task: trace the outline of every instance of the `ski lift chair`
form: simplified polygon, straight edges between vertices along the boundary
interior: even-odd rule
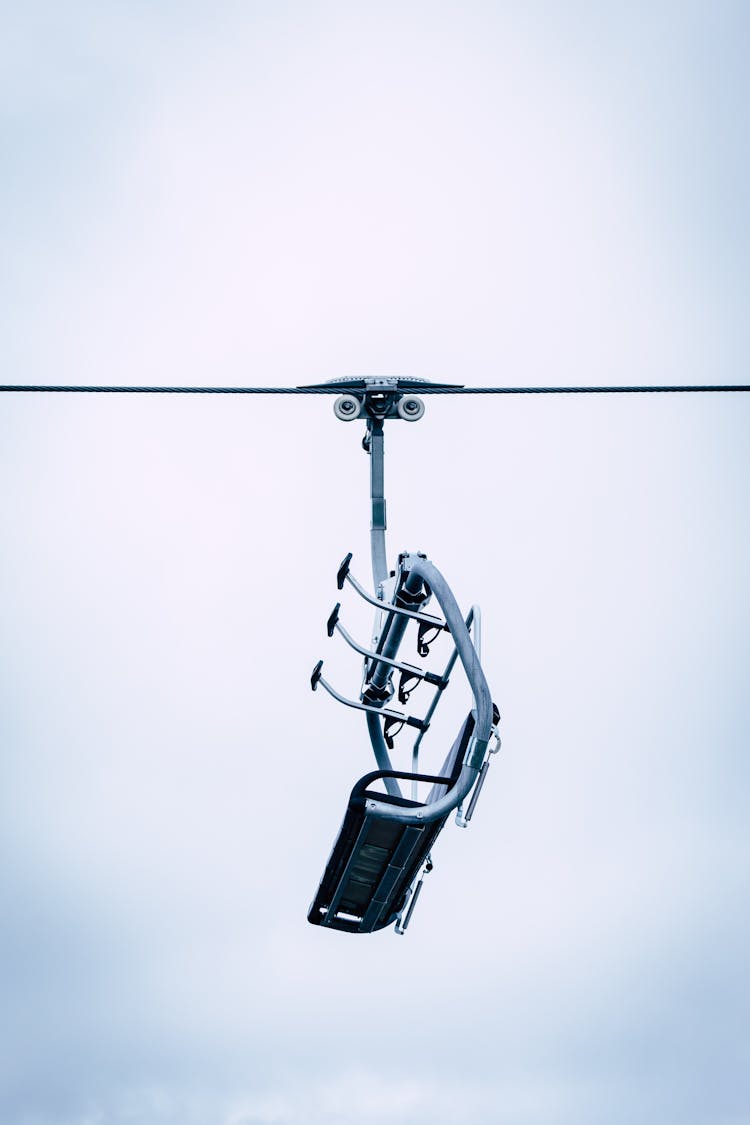
[[[337,572],[339,589],[347,578],[365,600],[373,603],[386,617],[374,651],[367,652],[356,645],[340,625],[337,606],[328,622],[329,636],[338,628],[348,642],[366,656],[366,675],[360,703],[344,698],[323,679],[320,661],[312,675],[313,690],[320,684],[339,701],[366,712],[376,761],[384,767],[363,776],[352,788],[344,818],[307,918],[310,923],[351,933],[370,933],[396,923],[397,932],[404,933],[423,883],[418,873],[431,871],[430,851],[453,809],[459,809],[457,821],[465,827],[472,814],[488,768],[488,742],[500,717],[492,702],[470,628],[478,612],[474,609],[465,622],[448,584],[434,565],[422,555],[402,555],[391,603],[371,599],[349,573],[349,555]],[[458,657],[461,661],[474,697],[474,706],[465,719],[438,775],[393,770],[387,751],[393,747],[387,724],[406,724],[418,728],[413,759]],[[398,669],[405,676],[426,680],[428,674],[395,658],[409,619],[416,619],[419,627],[419,653],[426,656],[425,630],[445,630],[451,634],[454,647],[443,676],[429,676],[436,693],[424,719],[408,717],[384,705],[395,691],[389,681]],[[445,621],[426,615],[421,606],[434,593]],[[416,800],[417,784],[432,785],[425,801]],[[412,798],[403,797],[398,781],[412,782]],[[465,817],[461,811],[463,800],[472,793]],[[399,689],[399,699],[403,702],[410,692]]]

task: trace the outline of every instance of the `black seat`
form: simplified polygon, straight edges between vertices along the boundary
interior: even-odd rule
[[[420,808],[427,809],[456,783],[474,727],[474,719],[471,713],[465,721],[446,759],[443,774],[439,776],[405,773],[390,770],[369,772],[353,788],[342,826],[328,862],[317,893],[308,913],[309,923],[355,933],[373,932],[391,925],[404,909],[411,886],[450,814],[416,825],[367,811],[367,801],[376,800],[379,805],[402,807],[405,811]],[[371,787],[384,777],[432,783],[433,787],[425,803],[382,792]]]

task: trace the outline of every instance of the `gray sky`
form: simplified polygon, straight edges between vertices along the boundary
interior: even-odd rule
[[[337,423],[329,401],[3,397],[0,407],[0,881],[2,886],[0,1116],[6,1125],[351,1125],[472,1119],[479,1125],[740,1125],[748,1116],[748,665],[750,638],[747,396],[584,399],[428,399],[425,419],[386,433],[390,550],[426,550],[466,605],[482,604],[487,675],[503,714],[504,741],[469,832],[447,827],[407,938],[323,933],[304,921],[353,783],[372,762],[360,719],[308,690],[309,670],[322,655],[339,686],[356,694],[359,668],[324,636],[339,560],[352,549],[358,575],[368,578],[367,468],[358,427]],[[3,250],[0,263],[2,382],[290,384],[371,372],[471,383],[744,382],[748,381],[748,14],[744,4],[334,4],[95,4],[5,6],[0,37]],[[370,623],[349,601],[347,617],[365,637]]]

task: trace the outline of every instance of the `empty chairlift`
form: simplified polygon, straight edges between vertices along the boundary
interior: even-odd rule
[[[341,603],[337,603],[326,624],[329,637],[337,636],[364,659],[364,674],[358,699],[339,693],[323,675],[323,661],[319,661],[312,673],[311,688],[323,687],[335,700],[364,714],[377,769],[362,776],[352,789],[341,826],[307,917],[313,925],[354,933],[369,933],[393,925],[402,934],[408,925],[425,876],[432,868],[431,850],[452,812],[463,827],[470,821],[488,769],[489,755],[499,747],[498,718],[480,661],[479,645],[480,615],[474,606],[465,619],[444,576],[423,554],[402,553],[394,571],[387,571],[385,543],[386,520],[383,481],[383,426],[388,417],[416,421],[423,413],[422,401],[406,393],[396,380],[359,380],[341,384],[346,391],[334,404],[336,415],[347,422],[362,416],[367,423],[363,446],[370,456],[371,546],[374,594],[370,594],[351,572],[352,554],[345,557],[337,573],[338,589],[351,588],[376,610],[374,635],[370,646],[360,645],[343,625]],[[453,741],[433,760],[443,763],[435,773],[419,769],[423,743],[457,664],[462,668],[471,693],[471,705]],[[441,633],[450,636],[450,650],[444,667],[437,672],[426,667],[431,647]],[[414,734],[407,770],[395,768],[391,756],[400,731]],[[430,700],[421,714],[414,713],[410,698],[418,685],[425,685],[419,697]],[[406,637],[413,637],[419,662],[404,660],[402,651]]]

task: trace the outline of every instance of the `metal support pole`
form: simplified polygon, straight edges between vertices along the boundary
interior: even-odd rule
[[[370,418],[367,423],[369,442],[370,466],[371,528],[371,551],[374,591],[377,596],[379,586],[388,578],[388,570],[385,539],[386,523],[386,503],[384,493],[384,424],[382,418]]]

